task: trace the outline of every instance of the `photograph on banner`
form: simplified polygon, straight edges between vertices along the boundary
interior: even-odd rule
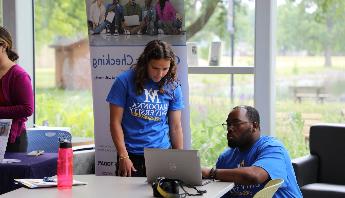
[[[144,45],[148,42],[155,39],[163,40],[173,45],[185,45],[185,33],[184,10],[184,1],[180,0],[97,0],[86,0],[87,19],[90,43],[91,46],[136,45]]]

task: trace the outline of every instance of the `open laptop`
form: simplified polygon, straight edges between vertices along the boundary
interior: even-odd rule
[[[167,149],[153,149],[145,148],[144,153],[146,169],[147,180],[150,184],[158,177],[165,177],[171,179],[178,179],[189,185],[193,185],[197,186],[202,185],[202,176],[201,171],[200,160],[197,150],[189,150]]]
[[[11,119],[0,119],[0,164],[3,161],[7,145],[9,135],[12,121]]]
[[[139,19],[139,15],[132,15],[128,16],[124,16],[125,23],[129,26],[135,26],[140,25]]]

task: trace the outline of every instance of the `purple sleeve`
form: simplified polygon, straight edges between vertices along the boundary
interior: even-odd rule
[[[13,80],[13,87],[10,88],[11,96],[11,103],[14,105],[8,106],[0,106],[0,118],[4,118],[11,119],[27,117],[31,116],[33,113],[34,106],[33,101],[33,91],[30,78],[26,73],[24,73],[21,75],[16,76]]]
[[[167,1],[166,3],[168,15],[169,20],[174,21],[176,17],[176,11],[171,3]]]

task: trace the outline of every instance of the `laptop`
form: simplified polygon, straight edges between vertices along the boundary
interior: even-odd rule
[[[140,25],[139,19],[139,15],[131,15],[129,16],[124,16],[124,19],[125,21],[128,26],[135,26]]]
[[[200,163],[200,159],[197,150],[189,150],[167,149],[153,149],[145,148],[144,153],[146,169],[147,180],[150,184],[158,177],[165,177],[171,179],[178,179],[189,185],[199,186],[202,185],[202,176]]]
[[[9,135],[12,121],[11,119],[0,119],[0,164],[3,161],[7,145]]]

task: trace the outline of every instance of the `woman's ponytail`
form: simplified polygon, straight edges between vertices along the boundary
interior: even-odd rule
[[[6,50],[8,57],[11,61],[15,61],[19,58],[18,54],[10,49],[6,49]]]

